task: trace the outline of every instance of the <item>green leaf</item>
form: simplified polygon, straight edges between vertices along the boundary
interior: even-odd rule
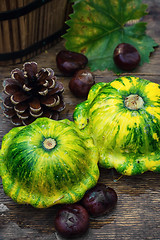
[[[131,44],[136,47],[140,54],[141,58],[140,66],[145,62],[149,62],[150,53],[154,51],[154,47],[157,45],[154,40],[145,34],[146,28],[146,23],[142,22],[139,22],[130,26],[127,26],[128,21],[133,20],[141,19],[146,13],[147,5],[141,3],[141,0],[76,0],[73,6],[73,12],[70,16],[70,20],[67,21],[69,28],[66,34],[63,36],[66,40],[66,49],[71,51],[80,52],[84,54],[88,57],[88,64],[92,71],[99,70],[104,70],[108,67],[108,70],[112,70],[117,73],[123,72],[114,64],[113,57],[113,53],[116,46],[120,43],[125,42]]]

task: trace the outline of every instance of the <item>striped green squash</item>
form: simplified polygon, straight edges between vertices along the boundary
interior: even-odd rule
[[[106,168],[115,168],[120,173],[126,175],[133,175],[140,174],[146,171],[151,171],[160,172],[160,111],[160,85],[147,80],[132,76],[128,77],[120,77],[109,83],[98,83],[93,86],[90,91],[87,100],[76,106],[73,117],[75,122],[81,130],[92,136],[100,154],[99,166]]]
[[[1,150],[0,151],[0,175],[2,178],[3,186],[5,193],[15,201],[21,204],[30,204],[38,208],[42,208],[49,207],[55,204],[68,203],[73,203],[81,199],[86,191],[97,183],[99,177],[98,160],[98,153],[93,143],[92,138],[86,136],[76,127],[74,123],[66,119],[64,120],[56,121],[46,118],[38,118],[31,125],[14,128],[3,137]]]

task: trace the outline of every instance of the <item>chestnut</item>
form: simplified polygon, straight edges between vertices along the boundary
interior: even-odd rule
[[[95,83],[94,77],[90,71],[83,69],[81,69],[76,73],[70,81],[69,84],[69,88],[73,94],[77,97],[83,97],[81,98],[87,97],[88,93],[90,89]]]
[[[117,195],[114,189],[109,187],[104,184],[100,183],[99,182],[96,186],[91,189],[87,191],[82,200],[82,204],[87,210],[90,216],[94,217],[98,217],[108,213],[116,206],[117,200]]]
[[[64,206],[60,208],[56,215],[55,222],[55,228],[60,235],[66,238],[69,238],[78,237],[85,233],[88,230],[89,226],[89,215],[86,209],[82,206],[78,204],[67,204],[69,205],[64,205]]]
[[[114,52],[113,57],[115,63],[120,69],[125,70],[132,70],[136,68],[139,64],[140,60],[140,55],[136,48],[133,46],[127,43],[121,43],[115,48]]]
[[[84,55],[83,54],[70,51],[66,50],[62,50],[57,54],[56,59],[56,61],[58,69],[66,76],[73,76],[75,72],[79,70],[80,69],[84,69],[88,62],[88,58]]]

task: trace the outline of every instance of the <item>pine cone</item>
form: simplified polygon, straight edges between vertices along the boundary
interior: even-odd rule
[[[65,107],[62,94],[64,90],[62,83],[56,81],[56,76],[54,76],[54,71],[49,68],[44,69],[43,67],[38,73],[37,68],[37,62],[27,62],[23,64],[23,69],[21,70],[17,68],[11,71],[11,78],[4,80],[3,83],[4,90],[2,94],[2,99],[4,108],[4,112],[3,112],[6,117],[11,119],[12,123],[17,126],[20,125],[27,125],[34,121],[37,117],[46,117],[58,120],[59,114]]]

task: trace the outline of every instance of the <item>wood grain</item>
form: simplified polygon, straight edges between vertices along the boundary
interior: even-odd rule
[[[115,189],[118,195],[118,201],[116,209],[108,215],[97,219],[91,219],[90,228],[86,235],[81,238],[77,240],[102,240],[113,239],[123,240],[160,239],[160,175],[152,172],[147,172],[141,175],[129,177],[120,175],[114,170],[100,169],[100,177],[99,182],[102,182]],[[12,239],[21,240],[26,239],[61,240],[62,238],[55,233],[54,224],[55,215],[59,206],[55,206],[47,209],[43,209],[39,210],[27,205],[19,205],[13,202],[3,191],[2,181],[0,181],[0,240],[8,240]],[[49,67],[53,69],[58,78],[63,84],[65,89],[64,93],[64,97],[66,104],[66,109],[61,113],[60,117],[61,119],[66,118],[72,120],[72,116],[75,106],[84,100],[74,97],[69,90],[68,85],[70,78],[63,77],[57,68],[55,58],[57,53],[64,48],[64,41],[62,41],[53,47],[30,60],[36,61],[39,67]],[[160,48],[156,48],[154,53],[150,56],[150,63],[146,63],[142,66],[137,68],[135,72],[129,73],[126,75],[133,75],[145,78],[160,84]],[[149,3],[148,14],[144,19],[147,23],[147,33],[160,45],[160,29],[159,25],[160,19],[160,0],[147,0],[143,2]],[[98,71],[94,72],[96,82],[108,82],[118,77],[113,72],[106,70],[102,72]],[[2,137],[13,127],[9,120],[4,117],[2,113],[2,109],[0,109],[0,141],[2,141]],[[18,67],[21,68],[23,64],[18,64],[16,65],[8,65],[0,68],[0,92],[2,89],[2,80],[10,76],[11,69]]]
[[[15,52],[27,49],[33,45],[40,42],[58,32],[62,30],[64,26],[64,22],[66,18],[66,12],[69,7],[69,1],[65,0],[59,0],[57,5],[57,1],[53,0],[48,2],[40,7],[35,9],[27,14],[21,16],[17,18],[8,20],[0,21],[0,31],[1,35],[0,42],[0,54],[12,53]],[[21,8],[26,7],[34,1],[32,0],[1,0],[0,8],[0,12],[4,12]],[[13,59],[8,60],[6,64],[13,64],[20,63],[23,58],[23,61],[27,61],[30,56],[34,56],[39,52],[43,50],[48,48],[53,43],[48,43],[50,44],[45,44],[39,49],[32,52],[32,54],[26,55],[19,59]],[[0,66],[5,66],[6,62],[1,60],[0,62]]]

